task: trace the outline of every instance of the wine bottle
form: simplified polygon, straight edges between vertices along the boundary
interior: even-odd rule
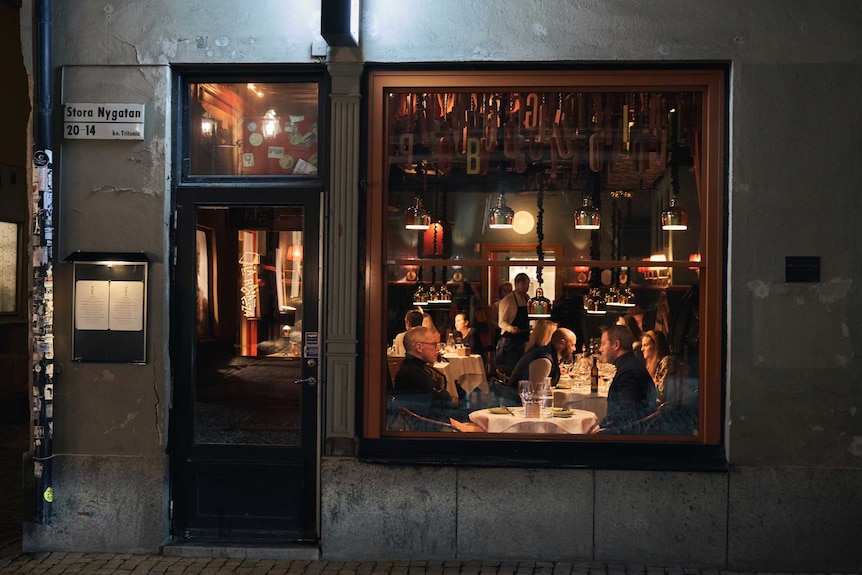
[[[599,373],[597,365],[597,359],[594,355],[590,374],[590,393],[598,393],[598,385]]]

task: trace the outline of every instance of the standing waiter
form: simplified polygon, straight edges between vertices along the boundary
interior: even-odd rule
[[[527,294],[531,280],[526,273],[518,273],[514,279],[514,291],[507,295],[499,303],[498,318],[498,326],[501,331],[501,335],[496,348],[496,366],[498,371],[509,373],[519,359],[523,356],[525,344],[529,337],[528,299]]]

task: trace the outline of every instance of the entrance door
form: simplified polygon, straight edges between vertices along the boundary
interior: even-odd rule
[[[238,541],[297,542],[317,540],[318,366],[317,352],[320,194],[317,190],[281,191],[178,189],[174,305],[174,399],[171,427],[173,534],[177,541]]]

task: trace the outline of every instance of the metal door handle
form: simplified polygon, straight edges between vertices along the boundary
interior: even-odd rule
[[[316,384],[317,382],[316,378],[314,377],[310,377],[308,378],[302,379],[294,381],[295,384],[306,384],[306,383],[312,386]]]

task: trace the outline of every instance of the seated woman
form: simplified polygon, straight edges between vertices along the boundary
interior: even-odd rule
[[[663,403],[670,401],[679,401],[681,392],[680,383],[680,364],[672,354],[666,335],[662,331],[648,330],[641,335],[641,348],[646,363],[646,367],[656,386],[658,402]]]
[[[557,323],[551,320],[543,319],[538,319],[531,332],[528,340],[525,346],[525,353],[534,347],[541,347],[545,346],[549,343],[554,332],[558,327]]]
[[[454,322],[454,339],[455,343],[469,349],[471,354],[473,354],[481,352],[481,346],[472,327],[464,312],[460,312],[456,314]]]

